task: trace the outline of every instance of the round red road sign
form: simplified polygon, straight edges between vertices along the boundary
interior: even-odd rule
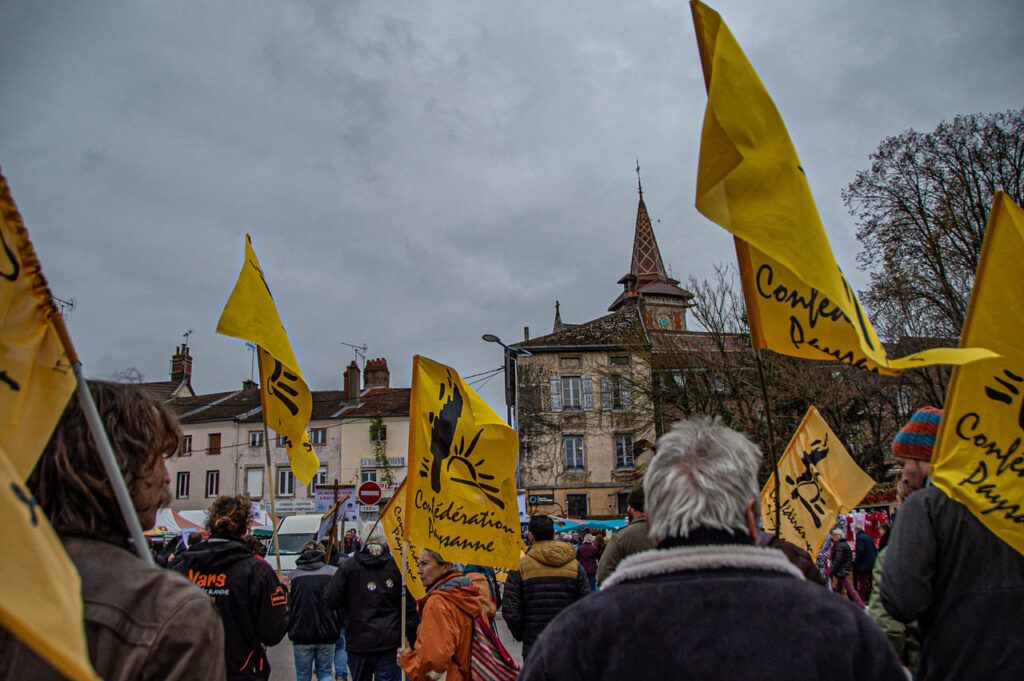
[[[375,505],[379,503],[382,497],[382,489],[379,483],[372,481],[365,481],[360,484],[357,489],[356,494],[358,501],[364,505]]]

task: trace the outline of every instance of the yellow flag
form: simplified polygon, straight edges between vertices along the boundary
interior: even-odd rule
[[[410,411],[408,471],[405,495],[405,538],[417,547],[434,550],[448,561],[512,568],[517,566],[521,547],[515,475],[518,452],[518,436],[453,369],[421,356],[414,356]]]
[[[79,575],[64,550],[63,546],[2,447],[0,447],[0,515],[5,519],[0,525],[0,546],[7,547],[6,559],[0,562],[0,580],[4,584],[0,601],[0,624],[69,679],[98,680],[91,666],[85,637]]]
[[[396,563],[400,565],[405,574],[405,583],[411,595],[418,600],[425,596],[426,591],[417,571],[421,548],[411,543],[407,543],[404,562],[402,555],[402,546],[405,541],[405,503],[406,499],[405,490],[406,481],[403,481],[393,496],[380,512],[380,519],[388,544]]]
[[[6,181],[0,173],[0,445],[8,452],[18,480],[25,480],[33,469],[75,387],[75,378],[65,350],[51,321],[57,314],[35,253]]]
[[[293,474],[304,485],[308,485],[319,469],[319,461],[306,431],[312,410],[312,396],[294,354],[261,267],[252,247],[250,237],[246,235],[244,263],[235,286],[225,306],[217,326],[217,333],[250,341],[259,347],[258,359],[262,376],[261,389],[265,423],[284,439]]]
[[[837,265],[800,162],[781,117],[763,84],[720,16],[704,4],[690,0],[708,95],[702,131],[696,195],[697,210],[736,236],[739,265],[754,347],[769,348],[778,353],[805,358],[837,361],[891,376],[909,368],[937,364],[963,364],[995,355],[987,350],[975,348],[941,348],[890,360],[853,291]]]
[[[1024,553],[1024,380],[1024,300],[1018,274],[1024,259],[1024,211],[1002,192],[997,192],[994,198],[960,344],[984,345],[1000,353],[1001,357],[955,369],[949,387],[931,466],[932,481],[950,497],[966,506],[986,527],[1019,552]]]
[[[779,463],[781,510],[781,537],[807,550],[812,557],[816,556],[839,514],[844,514],[853,509],[871,489],[875,483],[856,463],[814,406],[811,406],[796,431]],[[768,479],[761,493],[761,511],[763,528],[775,532],[775,476]]]

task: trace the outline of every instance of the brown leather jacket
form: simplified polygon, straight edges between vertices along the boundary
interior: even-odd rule
[[[65,537],[63,541],[68,554],[81,576],[85,628],[91,662],[99,676],[107,681],[174,679],[225,679],[224,634],[219,616],[207,597],[193,584],[179,574],[144,563],[124,547],[93,539]],[[64,678],[44,661],[5,631],[0,631],[0,679],[46,681]]]

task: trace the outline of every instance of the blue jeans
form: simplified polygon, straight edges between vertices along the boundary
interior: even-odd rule
[[[346,649],[344,630],[342,630],[335,645],[334,652],[334,671],[336,679],[347,679],[349,671],[348,668],[348,657]]]
[[[334,681],[332,677],[332,666],[334,651],[334,644],[293,644],[293,651],[297,681],[310,681],[315,662],[317,681]]]
[[[348,653],[349,666],[352,673],[353,681],[369,681],[374,678],[378,681],[400,681],[400,671],[396,659],[397,650],[384,653],[364,654]]]
[[[589,583],[590,589],[592,593],[597,591],[596,574],[587,574],[587,578]]]

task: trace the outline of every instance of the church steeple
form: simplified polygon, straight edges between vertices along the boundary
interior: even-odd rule
[[[555,308],[555,314],[553,326],[553,333],[557,333],[563,330],[564,326],[561,318],[560,311],[560,303],[556,299]]]
[[[663,303],[682,306],[684,310],[693,295],[678,286],[679,281],[670,277],[667,272],[656,240],[652,224],[644,201],[639,162],[636,168],[638,179],[638,204],[631,262],[629,273],[623,276],[618,282],[624,286],[624,290],[612,304],[608,310],[615,311],[628,304],[636,304],[642,299],[652,300],[656,298]]]

